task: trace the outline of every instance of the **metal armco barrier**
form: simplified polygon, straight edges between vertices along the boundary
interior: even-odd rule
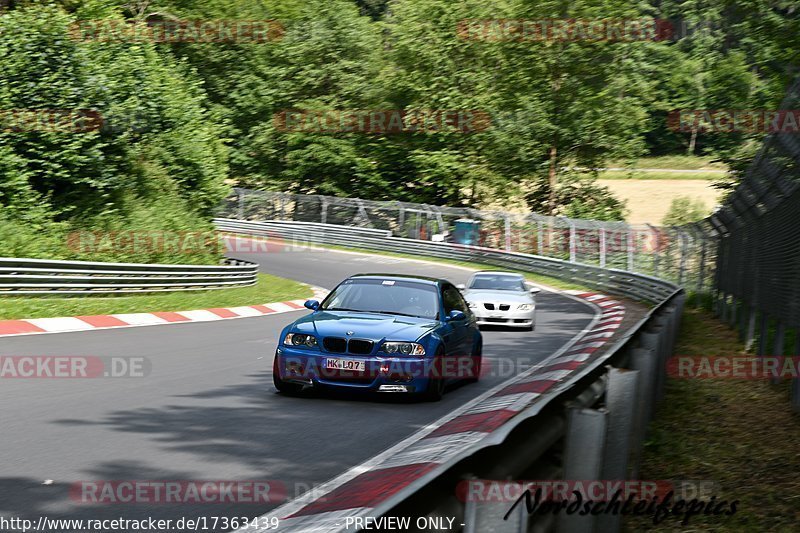
[[[635,479],[645,432],[666,379],[666,362],[672,355],[685,301],[684,290],[667,281],[640,274],[579,264],[551,258],[486,248],[392,237],[390,231],[316,223],[215,219],[218,230],[248,237],[265,237],[282,241],[284,251],[313,244],[325,244],[379,251],[466,261],[537,273],[591,287],[610,294],[648,302],[654,305],[644,318],[618,336],[606,350],[523,411],[490,434],[496,444],[478,449],[447,463],[445,470],[417,481],[375,506],[374,516],[396,516],[453,517],[465,524],[464,532],[498,532],[560,531],[569,532],[619,531],[621,518],[613,515],[580,517],[529,514],[522,503],[505,519],[514,502],[486,502],[457,497],[457,487],[467,480],[572,480]]]
[[[0,296],[64,294],[92,295],[114,293],[134,293],[203,290],[251,286],[257,282],[258,264],[228,258],[225,265],[184,265],[109,263],[9,258],[0,258]]]

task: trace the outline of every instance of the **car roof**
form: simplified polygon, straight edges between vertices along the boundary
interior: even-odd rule
[[[371,279],[394,280],[416,281],[421,283],[432,284],[450,283],[446,280],[432,277],[415,275],[395,274],[371,273],[361,273],[350,276],[348,279],[361,278]]]

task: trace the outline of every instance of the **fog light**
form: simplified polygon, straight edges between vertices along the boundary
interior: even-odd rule
[[[381,385],[378,390],[381,392],[408,392],[408,388],[404,385]]]

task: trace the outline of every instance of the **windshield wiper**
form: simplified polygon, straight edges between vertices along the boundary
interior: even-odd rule
[[[410,314],[406,313],[402,313],[394,311],[374,311],[375,313],[386,314],[404,316],[419,318],[425,318],[418,315]]]
[[[360,312],[364,312],[359,310],[355,309],[336,307],[332,308],[327,308],[323,310],[328,311],[341,311]]]

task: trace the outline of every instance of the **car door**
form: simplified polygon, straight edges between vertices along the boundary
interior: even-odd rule
[[[457,371],[462,368],[468,368],[469,360],[472,349],[472,335],[470,335],[470,325],[472,317],[467,304],[456,287],[450,284],[444,284],[442,293],[444,309],[446,315],[455,310],[463,311],[465,318],[461,320],[448,321],[445,327],[445,340],[447,344],[447,351],[448,359],[452,359],[447,368],[456,371],[456,375],[451,377],[461,378]]]

